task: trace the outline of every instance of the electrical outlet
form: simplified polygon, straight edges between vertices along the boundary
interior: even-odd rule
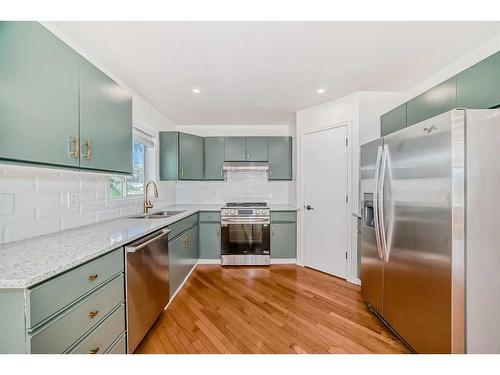
[[[79,197],[78,193],[72,192],[68,192],[67,195],[67,207],[69,208],[78,207],[79,203]]]

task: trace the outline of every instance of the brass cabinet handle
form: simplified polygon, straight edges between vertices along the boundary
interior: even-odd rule
[[[185,168],[181,167],[181,177],[185,176],[184,175],[184,169]]]
[[[73,149],[70,148],[70,154],[71,156],[76,158],[77,160],[80,156],[80,145],[78,137],[74,136],[70,138],[70,141],[71,145],[75,145]]]
[[[99,311],[100,310],[94,310],[96,311],[92,311],[88,313],[88,315],[91,319],[98,315]]]
[[[275,234],[275,226],[273,225],[271,225],[271,230],[273,237]]]
[[[187,247],[187,237],[185,237],[182,241],[182,247],[185,248]]]
[[[97,354],[99,352],[100,348],[98,346],[97,348],[89,350],[88,354]]]
[[[91,142],[90,140],[86,140],[84,143],[84,144],[86,148],[85,158],[86,160],[90,160],[91,158]]]
[[[98,274],[93,274],[95,275],[90,275],[88,276],[88,280],[92,282],[93,281],[94,281],[98,278]]]

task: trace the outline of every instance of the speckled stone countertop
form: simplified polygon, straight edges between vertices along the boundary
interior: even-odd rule
[[[125,217],[46,235],[0,245],[0,289],[13,288],[27,288],[77,266],[133,241],[138,238],[176,222],[199,211],[217,211],[221,209],[223,205],[173,205],[157,210],[184,210],[184,212],[169,218],[154,219],[134,218],[133,219]],[[271,210],[282,211],[294,211],[298,209],[284,205],[271,205]]]

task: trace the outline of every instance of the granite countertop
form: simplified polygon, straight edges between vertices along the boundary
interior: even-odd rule
[[[183,210],[184,212],[169,218],[152,219],[124,217],[32,238],[0,245],[0,288],[27,288],[86,262],[133,241],[138,238],[162,228],[200,211],[219,211],[224,204],[214,205],[171,205],[165,208],[160,208],[156,210]],[[271,210],[282,211],[297,211],[295,207],[284,205],[270,205]]]

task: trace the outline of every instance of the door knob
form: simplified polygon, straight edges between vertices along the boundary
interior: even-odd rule
[[[314,208],[309,205],[308,204],[305,208],[308,210],[313,210]]]

